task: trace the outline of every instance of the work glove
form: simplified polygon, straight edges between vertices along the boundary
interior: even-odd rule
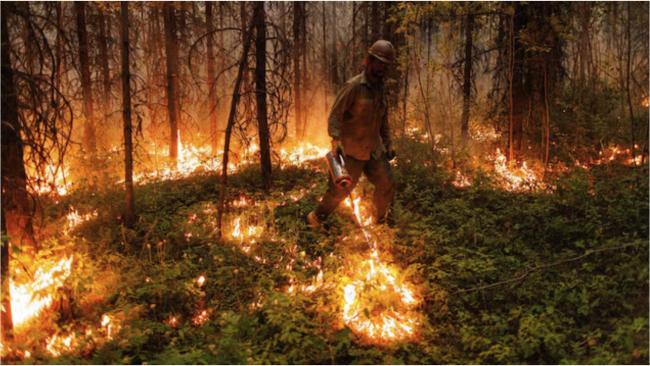
[[[386,145],[388,146],[385,146],[387,162],[388,160],[389,162],[395,159],[396,157],[396,152],[390,145]]]
[[[338,139],[332,139],[332,152],[335,156],[338,155],[344,155],[343,146],[340,140]]]

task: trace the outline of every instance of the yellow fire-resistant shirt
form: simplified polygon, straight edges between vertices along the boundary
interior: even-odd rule
[[[360,160],[368,160],[372,157],[376,159],[380,157],[385,147],[390,144],[390,139],[384,88],[382,83],[372,84],[367,78],[364,71],[362,73],[348,80],[339,92],[333,106],[328,119],[328,132],[331,137],[341,140],[345,154]]]

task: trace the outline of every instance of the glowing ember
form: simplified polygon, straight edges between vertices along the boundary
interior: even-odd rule
[[[239,208],[246,207],[253,203],[253,201],[248,199],[244,196],[241,196],[237,199],[232,202],[233,207]]]
[[[63,353],[71,351],[73,347],[76,342],[76,338],[74,334],[70,334],[64,337],[57,335],[55,335],[47,340],[46,346],[46,350],[52,355],[56,357],[60,356]]]
[[[471,181],[467,176],[463,175],[460,171],[456,171],[454,180],[452,182],[453,185],[460,188],[465,187],[471,186]]]
[[[174,328],[178,326],[179,322],[178,318],[175,316],[170,316],[170,318],[165,322],[169,325]]]
[[[201,287],[204,285],[205,281],[206,281],[205,276],[202,275],[198,277],[196,281],[198,286]]]
[[[292,294],[298,290],[302,292],[307,294],[311,294],[323,286],[323,271],[319,270],[318,274],[311,284],[307,285],[296,286],[293,282],[293,279],[290,280],[290,286],[286,290],[287,293]]]
[[[66,226],[64,230],[65,233],[68,233],[73,230],[78,226],[83,223],[88,221],[98,216],[97,209],[89,213],[81,215],[78,212],[74,207],[71,207],[71,211],[66,215]]]
[[[200,325],[204,323],[209,320],[209,315],[207,310],[200,310],[192,319],[192,323],[196,325]]]
[[[105,328],[106,330],[107,338],[110,339],[112,338],[112,329],[111,318],[106,314],[105,313],[102,317],[101,322],[101,327]]]
[[[592,161],[592,165],[597,165],[606,164],[614,161],[618,161],[628,165],[639,165],[643,162],[644,156],[640,155],[632,156],[632,151],[628,148],[622,148],[618,146],[614,145],[610,145],[605,148],[599,152],[599,158]],[[635,149],[639,149],[639,146],[635,144]]]
[[[501,153],[500,149],[497,149],[494,162],[494,167],[495,173],[501,178],[504,189],[511,191],[516,191],[533,188],[539,180],[537,174],[531,169],[527,167],[527,163],[523,162],[521,167],[519,168],[509,165],[504,154]]]
[[[10,282],[11,303],[12,309],[12,315],[14,326],[18,327],[35,317],[45,308],[51,306],[53,299],[53,294],[58,287],[62,286],[66,278],[70,275],[71,271],[72,257],[62,259],[52,264],[44,263],[38,267],[33,277],[33,282],[22,284],[15,284]]]
[[[647,96],[643,98],[641,102],[641,105],[646,108],[650,107],[650,100],[648,96]]]
[[[249,254],[252,248],[250,244],[254,244],[264,231],[263,227],[254,225],[249,225],[245,227],[247,228],[242,228],[241,217],[237,217],[233,222],[233,228],[231,233],[231,237],[236,240],[239,240],[240,244],[240,249],[246,253]]]
[[[496,132],[495,127],[481,124],[475,121],[470,121],[469,128],[469,134],[472,140],[479,142],[495,141],[500,138],[500,134]]]

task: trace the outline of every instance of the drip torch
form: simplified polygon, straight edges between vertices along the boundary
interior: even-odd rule
[[[331,151],[326,154],[326,159],[330,175],[335,185],[341,189],[347,191],[352,184],[352,179],[345,166],[345,161],[342,153],[338,151],[335,153]]]

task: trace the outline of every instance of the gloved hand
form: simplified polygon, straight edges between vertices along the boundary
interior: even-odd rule
[[[392,145],[389,145],[385,146],[386,153],[386,157],[389,162],[395,159],[396,157],[396,151],[390,146]]]
[[[331,141],[332,147],[332,153],[336,155],[344,155],[343,148],[343,146],[340,140],[338,139],[332,139],[332,143]]]

